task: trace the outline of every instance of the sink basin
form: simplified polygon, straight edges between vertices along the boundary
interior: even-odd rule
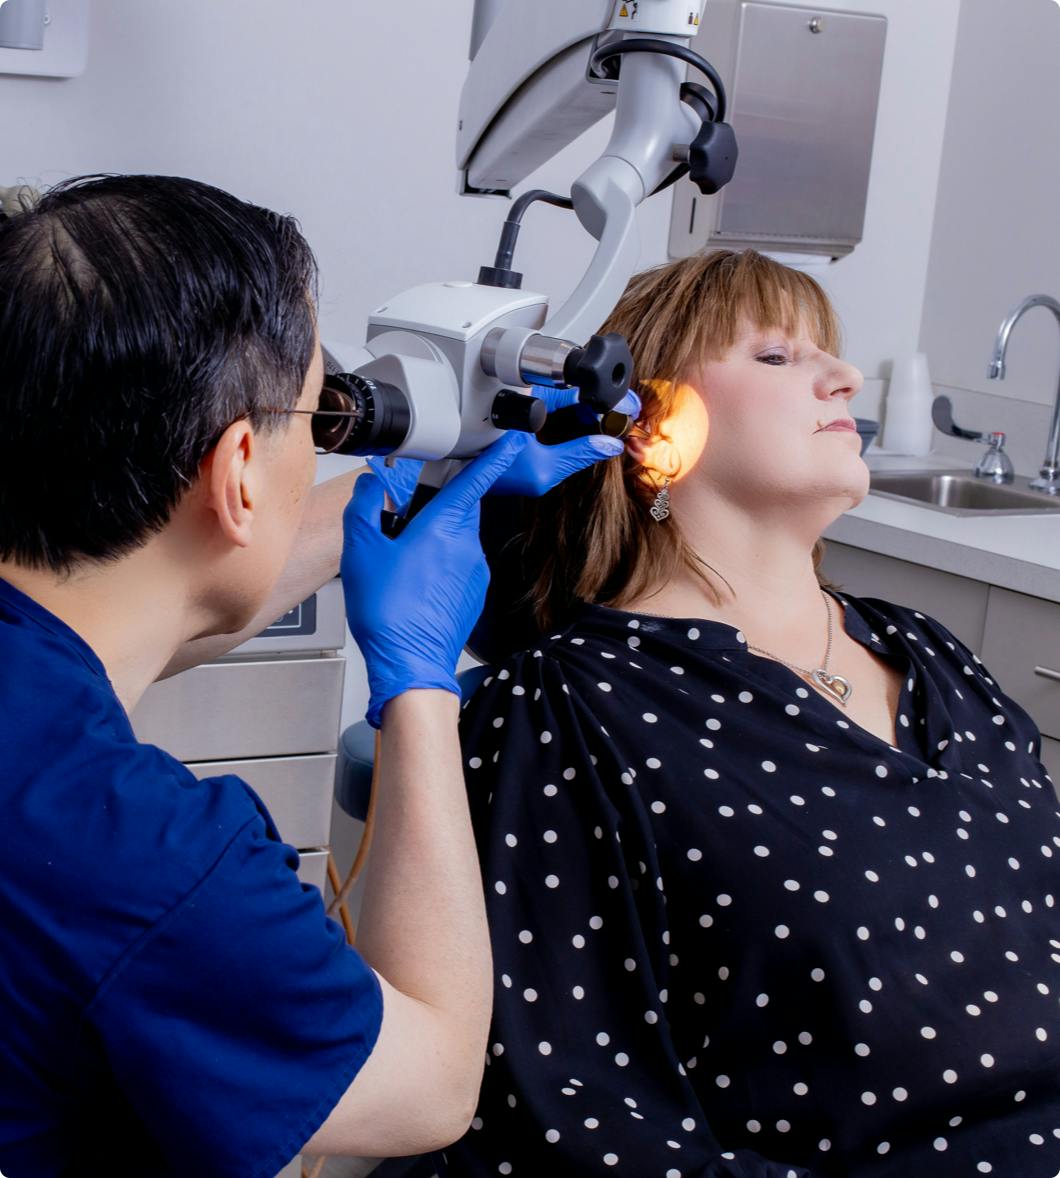
[[[973,474],[946,470],[873,472],[870,481],[870,493],[888,498],[910,501],[955,515],[1020,515],[1060,513],[1060,498],[1030,489],[1028,479],[1017,477],[1014,483],[1000,485],[976,478]]]

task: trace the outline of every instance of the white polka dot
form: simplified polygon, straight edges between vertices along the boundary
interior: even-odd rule
[[[770,852],[768,848],[762,845],[757,845],[754,849],[754,854],[759,857],[764,858],[769,856]]]
[[[818,967],[811,970],[811,977],[815,982],[819,982],[823,981],[826,975],[824,970]]]
[[[980,1058],[981,1065],[985,1068],[989,1068],[994,1066],[995,1060],[991,1054],[985,1053]]]
[[[558,888],[560,881],[557,875],[551,874],[545,877],[545,884],[548,888],[553,889]]]
[[[604,1165],[613,1166],[617,1165],[619,1160],[618,1155],[612,1153],[608,1153],[603,1156]]]
[[[732,905],[732,898],[730,895],[722,893],[716,899],[716,903],[721,907],[726,907]]]
[[[553,844],[557,842],[558,837],[555,831],[551,830],[546,830],[543,834],[543,841],[549,844]]]
[[[510,1163],[506,1162],[501,1162],[498,1167],[498,1173],[504,1175],[510,1175],[512,1172],[512,1167]]]
[[[898,1102],[903,1102],[908,1098],[908,1094],[907,1090],[901,1087],[896,1087],[892,1092],[893,1099]]]
[[[809,1090],[808,1086],[803,1082],[799,1082],[793,1085],[793,1091],[795,1095],[802,1096],[808,1094]]]
[[[551,1054],[552,1050],[551,1044],[546,1041],[541,1041],[538,1045],[538,1049],[540,1054],[547,1056]]]
[[[799,1043],[805,1046],[807,1046],[811,1044],[813,1040],[812,1035],[808,1032],[804,1031],[799,1033],[798,1038]]]
[[[934,1028],[927,1026],[920,1027],[920,1035],[928,1040],[932,1040],[936,1038],[937,1033]]]
[[[958,1077],[956,1072],[952,1069],[948,1069],[942,1073],[942,1077],[945,1083],[950,1084],[956,1083]]]
[[[739,701],[746,704],[753,702],[754,697],[752,693],[748,691],[742,691],[738,697]]]
[[[820,903],[828,903],[830,899],[829,893],[822,890],[818,890],[814,892],[814,899]]]
[[[546,1141],[553,1144],[560,1140],[560,1133],[553,1129],[546,1130],[545,1137]]]
[[[537,991],[532,988],[528,988],[523,991],[523,996],[526,1001],[531,1003],[536,1001],[538,997]]]
[[[786,939],[790,933],[789,926],[782,924],[776,926],[774,933],[778,939]]]
[[[572,943],[574,947],[579,949],[584,947],[586,942],[584,936],[580,934],[575,934],[572,938]]]
[[[533,940],[533,934],[528,930],[523,930],[519,932],[518,937],[519,941],[524,944],[530,944]]]
[[[797,881],[789,879],[784,882],[784,886],[786,890],[793,892],[800,890],[800,885]]]
[[[865,1043],[857,1043],[854,1048],[855,1054],[862,1058],[867,1057],[870,1053],[870,1048]]]
[[[582,1000],[585,995],[585,991],[583,987],[579,985],[577,985],[572,988],[572,996],[577,1000]]]
[[[939,1137],[934,1140],[933,1145],[936,1151],[943,1152],[948,1148],[948,1143],[946,1139],[942,1137]]]
[[[702,860],[703,856],[702,851],[696,848],[690,848],[687,852],[687,857],[690,861],[695,862]]]
[[[870,1091],[866,1091],[861,1094],[861,1101],[867,1106],[871,1106],[875,1104],[877,1100],[876,1095]]]
[[[590,928],[594,930],[599,930],[603,925],[603,921],[601,917],[595,915],[590,918],[589,923]]]
[[[644,713],[642,718],[646,723],[653,724],[657,723],[658,718],[656,714],[650,713]]]
[[[764,771],[768,773],[774,773],[776,770],[776,766],[774,762],[768,760],[761,763],[761,766]]]

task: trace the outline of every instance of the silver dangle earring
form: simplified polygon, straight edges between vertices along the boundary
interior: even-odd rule
[[[662,487],[658,492],[651,508],[650,513],[654,520],[660,523],[667,519],[671,513],[669,488],[672,481],[667,476]]]

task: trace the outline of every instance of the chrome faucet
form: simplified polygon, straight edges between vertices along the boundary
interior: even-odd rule
[[[1014,326],[1027,311],[1036,306],[1042,306],[1051,309],[1060,327],[1060,302],[1048,295],[1039,294],[1027,297],[1005,318],[999,329],[988,374],[990,379],[1004,380],[1006,371],[1005,360],[1010,335]],[[1060,495],[1060,385],[1058,385],[1057,395],[1053,410],[1046,452],[1038,478],[1029,484],[1032,489],[1051,495]]]

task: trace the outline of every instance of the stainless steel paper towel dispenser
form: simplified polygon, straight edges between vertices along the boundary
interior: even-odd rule
[[[710,0],[694,48],[711,59],[730,87],[731,120],[738,138],[740,155],[734,180],[717,196],[704,196],[687,179],[675,188],[670,240],[671,257],[684,257],[710,246],[737,248],[746,247],[841,257],[849,253],[862,238],[888,20],[881,16],[746,0]]]

